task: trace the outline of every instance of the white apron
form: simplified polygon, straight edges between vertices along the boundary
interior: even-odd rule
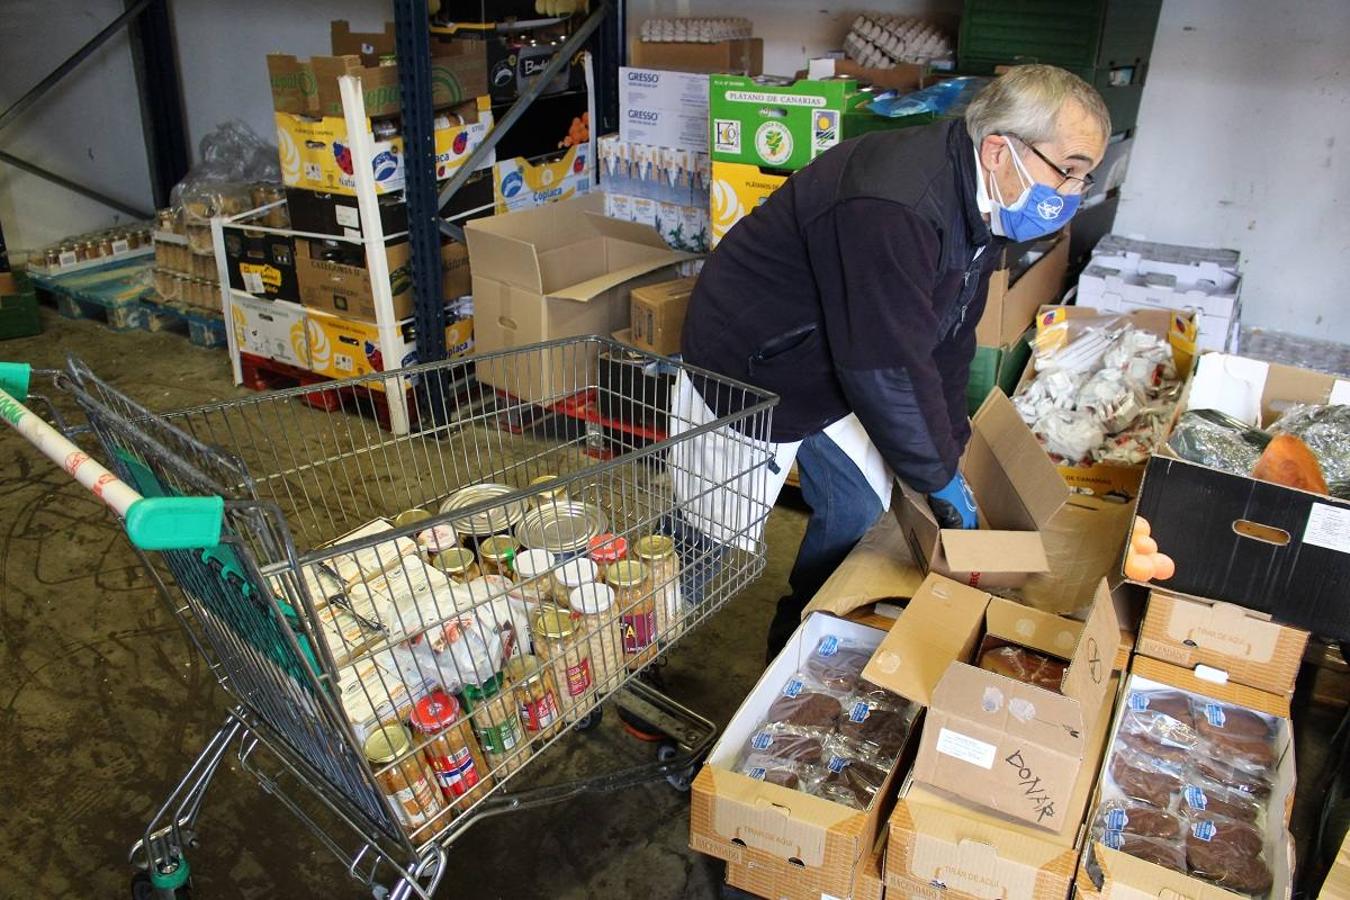
[[[671,452],[672,481],[676,497],[688,523],[716,541],[748,550],[761,540],[767,516],[782,489],[802,442],[768,443],[753,441],[728,426],[676,444]],[[823,432],[857,465],[884,508],[889,509],[893,476],[854,413],[827,425]],[[670,438],[718,419],[683,370],[678,375],[670,412]],[[773,457],[773,467],[757,465],[768,454]]]

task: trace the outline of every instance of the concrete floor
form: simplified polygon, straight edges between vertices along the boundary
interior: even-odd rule
[[[224,715],[224,697],[159,598],[113,521],[92,498],[6,430],[0,437],[0,676],[0,788],[7,814],[0,821],[0,896],[111,897],[124,895],[129,876],[125,851]],[[486,820],[453,847],[443,895],[456,896],[467,886],[479,897],[716,897],[722,864],[687,850],[687,799],[661,783],[613,794],[584,796],[557,806]],[[355,883],[301,825],[246,774],[227,761],[208,796],[200,824],[201,845],[190,856],[199,897],[362,896]],[[0,357],[53,367],[71,352],[152,408],[170,409],[243,395],[229,385],[225,354],[197,349],[178,336],[137,332],[114,336],[95,323],[67,321],[44,309],[46,331],[41,337],[0,343]],[[663,673],[669,693],[721,724],[729,718],[760,673],[765,630],[805,525],[802,512],[780,506],[770,518],[768,570],[756,583],[678,647]],[[603,771],[621,761],[638,761],[651,751],[618,733],[612,713],[594,734],[572,737],[556,748],[539,779]],[[1301,782],[1314,785],[1324,758],[1323,741],[1336,716],[1321,712],[1297,720]],[[1305,833],[1314,807],[1305,800],[1295,815],[1295,834]]]

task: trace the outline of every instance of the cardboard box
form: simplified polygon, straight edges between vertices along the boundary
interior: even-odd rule
[[[1068,499],[1070,492],[1007,397],[992,391],[971,421],[972,435],[960,467],[979,504],[981,525],[979,530],[945,529],[939,525],[925,497],[899,481],[902,493],[894,508],[915,559],[927,569],[967,584],[989,588],[1018,588],[1034,573],[1050,572],[1041,532]]]
[[[312,117],[277,111],[274,116],[276,122],[282,178],[285,185],[309,190],[355,195],[355,181],[345,119],[340,116]],[[492,113],[487,97],[482,97],[467,111],[477,119],[464,125],[450,124],[434,129],[437,179],[447,179],[458,169],[493,127]],[[376,192],[386,194],[402,190],[405,181],[403,139],[397,133],[389,139],[374,139],[371,163]],[[491,157],[483,163],[484,169],[492,164]]]
[[[270,299],[299,301],[298,283],[295,261],[295,241],[290,237],[245,229],[225,229],[223,237],[226,253],[226,262],[230,287]]]
[[[760,205],[788,179],[786,174],[767,172],[755,165],[719,162],[714,159],[712,163],[711,206],[711,244],[714,248],[734,225]]]
[[[1287,826],[1294,799],[1296,773],[1288,699],[1235,684],[1221,685],[1199,679],[1193,672],[1142,656],[1136,656],[1124,692],[1171,687],[1271,715],[1279,720],[1276,742],[1277,761],[1271,794],[1267,801],[1266,831],[1269,853],[1267,860],[1275,880],[1268,896],[1274,898],[1290,897],[1293,886],[1294,846]],[[1244,896],[1217,887],[1209,883],[1127,855],[1094,841],[1081,860],[1075,879],[1076,896],[1087,898],[1135,898],[1184,897],[1199,900],[1230,900]],[[1102,875],[1099,884],[1088,871],[1089,854],[1094,857]],[[1112,730],[1113,735],[1125,707],[1122,703]],[[1102,762],[1103,778],[1110,758]],[[1092,808],[1096,807],[1099,798],[1094,794]]]
[[[621,121],[628,109],[659,109],[707,118],[709,82],[709,75],[663,70],[652,67],[620,66],[619,71],[619,105]],[[685,148],[690,149],[706,149],[706,128],[703,148]]]
[[[232,321],[237,347],[242,352],[306,369],[310,367],[310,361],[305,322],[305,311],[300,305],[282,300],[273,301],[241,297],[235,294],[231,299]]]
[[[363,224],[355,195],[287,187],[285,191],[292,228],[298,231],[354,237],[362,237]],[[493,193],[494,180],[492,171],[481,171],[474,174],[442,210],[442,216],[453,221],[460,221],[472,215],[492,214],[495,207]],[[391,234],[407,231],[407,209],[402,190],[377,196],[382,233]]]
[[[882,89],[909,92],[925,86],[925,67],[917,64],[895,63],[890,69],[868,68],[846,58],[824,57],[808,60],[808,70],[798,72],[796,76],[799,80],[805,78],[816,80],[835,78],[850,78]]]
[[[1102,705],[1111,702],[1106,694],[1120,638],[1119,627],[1108,588],[1101,582],[1086,623],[1060,617],[990,595],[985,616],[984,637],[976,657],[1001,646],[1023,647],[1069,661],[1058,693],[962,662],[953,663],[939,680],[928,711],[913,776],[916,781],[1052,831],[1058,831],[1068,813],[1080,769],[1093,761],[1087,730]]]
[[[497,214],[533,209],[548,203],[568,200],[591,192],[593,180],[588,143],[582,143],[569,149],[556,161],[532,162],[524,158],[516,158],[500,161],[494,167],[494,199]]]
[[[1292,695],[1309,637],[1308,631],[1277,624],[1249,611],[1227,603],[1208,603],[1174,596],[1155,589],[1150,596],[1136,645],[1138,653],[1194,671],[1201,679],[1244,685],[1286,697]]]
[[[857,81],[849,79],[788,81],[784,79],[756,78],[731,75],[713,75],[710,82],[711,154],[714,162],[730,162],[794,171],[842,141],[872,131],[907,127],[932,121],[932,115],[891,118],[873,114],[866,108],[875,94],[861,89]]]
[[[657,366],[649,355],[634,349],[630,328],[613,333],[613,338],[626,346],[601,349],[598,355],[597,392],[597,407],[602,417],[633,426],[648,427],[663,435],[667,431],[669,402],[677,376],[670,368]]]
[[[306,333],[310,356],[310,371],[332,378],[347,378],[365,376],[416,364],[418,360],[416,346],[415,321],[411,316],[398,324],[399,337],[396,343],[396,360],[387,365],[380,348],[378,327],[373,323],[355,320],[306,309]],[[445,338],[448,359],[462,358],[472,354],[474,343],[474,320],[473,315],[447,315]],[[374,390],[384,391],[384,382],[376,380],[365,385]]]
[[[341,248],[358,262],[327,260],[320,257],[323,243],[300,238],[296,246],[296,266],[300,298],[304,306],[363,321],[376,322],[376,311],[370,275],[365,263],[364,248],[359,245],[344,244]],[[400,320],[413,314],[410,243],[405,240],[386,246],[394,314]],[[442,246],[442,297],[449,300],[471,293],[471,280],[469,276],[467,250],[463,245],[452,242]]]
[[[868,810],[862,811],[744,775],[732,768],[781,689],[824,635],[831,634],[865,643],[881,642],[864,672],[871,681],[917,702],[927,698],[931,672],[945,668],[955,658],[967,658],[973,647],[983,609],[982,596],[941,579],[929,579],[911,601],[889,633],[885,633],[820,613],[809,615],[733,717],[693,783],[691,803],[690,848],[733,863],[744,864],[747,855],[766,854],[800,867],[807,877],[847,884],[865,856],[872,851],[885,824],[886,802],[898,773],[893,769]],[[933,633],[932,627],[941,621],[943,629]]]
[[[806,607],[803,615],[818,611],[825,611],[842,617],[870,604],[886,601],[903,602],[914,595],[924,582],[925,574],[913,560],[899,524],[893,517],[883,516],[864,536],[832,574]]]
[[[679,353],[683,323],[695,282],[695,278],[683,278],[634,288],[630,295],[631,341],[636,348],[667,357]]]
[[[589,334],[609,334],[627,325],[629,292],[638,279],[661,280],[673,265],[693,256],[669,249],[653,229],[604,217],[602,195],[591,195],[548,204],[539,208],[471,221],[466,227],[477,321],[476,341],[480,352],[509,349],[549,339]],[[595,364],[575,354],[547,350],[490,364],[479,363],[478,379],[530,401],[556,397],[558,391],[574,392],[594,383],[587,367]]]
[[[1236,475],[1176,458],[1165,445],[1149,463],[1140,488],[1138,514],[1150,521],[1160,548],[1177,562],[1176,576],[1159,585],[1170,592],[1233,604],[1270,615],[1274,620],[1342,640],[1350,639],[1350,609],[1344,602],[1344,585],[1350,581],[1350,502]],[[1327,374],[1221,354],[1205,354],[1179,408],[1215,407],[1268,427],[1290,403],[1350,402],[1350,381]]]
[[[999,267],[991,273],[987,301],[982,316],[976,327],[976,343],[986,347],[1002,347],[1014,343],[1032,326],[1041,307],[1057,303],[1062,293],[1067,270],[1070,240],[1067,233],[1061,233],[1046,241],[1032,245],[1013,245],[1005,249]],[[1043,254],[1015,277],[1013,270],[1021,256],[1029,250]]]
[[[884,869],[888,897],[917,897],[947,900],[1064,900],[1069,896],[1083,838],[1083,827],[1112,719],[1112,703],[1100,706],[1085,741],[1093,756],[1081,768],[1059,831],[1051,831],[985,810],[911,780],[905,784],[890,821]],[[1114,698],[1118,692],[1120,677],[1112,674],[1107,693]]]
[[[628,60],[633,66],[654,69],[707,74],[728,73],[754,76],[763,73],[763,40],[758,37],[710,43],[687,43],[635,41],[630,44]]]
[[[496,104],[510,103],[534,84],[565,41],[565,34],[557,33],[551,36],[547,30],[533,29],[525,33],[505,34],[489,33],[480,40],[466,40],[461,43],[476,45],[486,61],[492,101]],[[543,95],[586,90],[584,53],[579,51],[543,90]]]
[[[1031,574],[1017,592],[1026,604],[1047,612],[1076,616],[1090,605],[1097,585],[1105,576],[1113,587],[1121,580],[1119,568],[1126,537],[1133,523],[1134,504],[1114,499],[1074,494],[1040,531],[1048,566],[1048,572]]]
[[[769,900],[883,900],[885,888],[882,866],[884,843],[884,837],[855,870],[850,880],[838,882],[807,874],[804,869],[766,854],[747,853],[741,862],[727,862],[727,885]]]
[[[1128,499],[1138,496],[1144,465],[1127,465],[1108,463],[1099,463],[1088,466],[1061,465],[1057,466],[1060,475],[1074,493],[1093,496]],[[1172,347],[1176,370],[1183,383],[1189,380],[1196,356],[1196,326],[1194,316],[1183,311],[1138,310],[1121,314],[1135,326],[1167,339]],[[1115,313],[1078,305],[1045,307],[1036,317],[1037,335],[1061,322],[1075,318],[1111,315]],[[1029,360],[1016,392],[1035,378],[1034,359]]]

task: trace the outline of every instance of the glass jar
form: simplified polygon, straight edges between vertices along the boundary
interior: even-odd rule
[[[557,503],[567,502],[568,496],[564,487],[558,486],[542,492],[534,497],[534,502],[537,507],[550,507]],[[555,475],[545,475],[532,479],[529,483],[529,487],[533,488],[543,484],[559,481],[559,477]]]
[[[487,538],[479,542],[478,549],[481,571],[483,575],[497,575],[510,578],[512,574],[511,564],[520,545],[513,537],[499,535]]]
[[[393,517],[392,524],[395,528],[402,528],[414,525],[420,522],[431,518],[431,513],[424,509],[418,508],[412,508],[400,513]]]
[[[589,583],[572,590],[569,600],[572,610],[580,615],[587,632],[593,679],[600,694],[612,690],[622,681],[625,671],[622,633],[615,601],[615,592],[608,584]]]
[[[418,545],[429,561],[434,562],[437,555],[445,551],[456,548],[458,544],[458,538],[452,526],[447,523],[439,523],[418,533],[416,539]]]
[[[594,562],[585,558],[573,558],[562,563],[557,569],[554,574],[555,585],[554,592],[555,599],[559,601],[570,597],[572,591],[585,584],[598,582],[598,568]]]
[[[605,581],[607,572],[610,566],[626,559],[628,555],[628,543],[626,539],[611,533],[603,533],[590,539],[588,547],[588,556],[597,566],[597,581]]]
[[[561,708],[553,668],[545,665],[538,657],[527,655],[510,659],[504,667],[504,672],[515,696],[520,718],[527,734],[535,738],[548,738],[559,732],[562,726]]]
[[[375,729],[365,740],[364,751],[368,760],[376,770],[376,779],[394,807],[396,818],[411,832],[424,825],[444,809],[443,800],[435,786],[435,779],[421,754],[411,753],[411,738],[407,728],[400,724],[390,724]]]
[[[455,809],[462,811],[478,799],[492,784],[485,758],[467,719],[463,716],[460,703],[452,696],[441,690],[436,690],[417,701],[410,716],[410,723],[416,732],[429,738],[424,753],[442,793]]]
[[[516,592],[532,609],[532,613],[537,614],[537,605],[554,602],[554,582],[552,571],[554,560],[552,553],[542,550],[526,550],[519,553],[514,560],[514,566],[517,577]]]
[[[574,618],[567,609],[552,606],[541,609],[533,624],[535,652],[553,669],[555,682],[558,686],[564,719],[570,723],[582,718],[593,706],[594,684],[585,627],[579,616]]]
[[[623,648],[629,668],[634,671],[657,655],[656,642],[655,601],[647,568],[639,562],[627,560],[611,565],[608,574],[608,582],[615,592],[623,641]]]
[[[675,542],[670,536],[653,534],[639,539],[634,546],[635,557],[647,568],[654,594],[656,609],[656,631],[661,641],[671,641],[685,630],[685,613],[680,582],[680,561],[675,548]]]
[[[473,553],[465,548],[453,547],[436,554],[433,558],[432,563],[453,581],[460,583],[467,583],[480,577],[480,572]]]
[[[516,705],[505,691],[505,674],[499,673],[481,685],[465,684],[462,692],[465,708],[468,712],[491,773],[500,778],[521,768],[529,754],[528,749],[522,749],[523,730]]]

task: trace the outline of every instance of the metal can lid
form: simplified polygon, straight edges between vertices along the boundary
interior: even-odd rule
[[[607,532],[591,538],[589,545],[589,554],[592,559],[600,563],[610,564],[615,563],[627,557],[628,553],[628,542],[626,538]]]
[[[473,553],[465,548],[452,547],[437,554],[433,560],[436,567],[447,573],[452,574],[465,572],[474,564],[475,560]]]
[[[570,636],[575,630],[575,624],[572,620],[569,612],[552,605],[545,605],[534,619],[534,631],[545,638],[560,639]]]
[[[542,662],[538,657],[531,655],[524,655],[513,658],[506,663],[503,674],[508,682],[519,685],[529,684],[542,678],[545,673]]]
[[[450,524],[460,533],[484,536],[506,531],[513,527],[526,514],[527,506],[522,500],[500,504],[474,514],[452,520]],[[508,485],[496,483],[486,483],[466,487],[452,494],[441,506],[439,511],[443,513],[466,509],[472,506],[512,494],[515,490]]]
[[[425,509],[417,508],[412,508],[398,514],[392,519],[392,523],[395,528],[400,528],[412,525],[425,520],[431,518],[431,513]]]
[[[364,745],[364,752],[369,761],[376,764],[386,764],[392,762],[411,748],[411,738],[406,727],[397,724],[378,727],[367,738]]]
[[[534,578],[547,573],[554,565],[554,556],[546,550],[524,550],[516,555],[513,564],[517,574],[522,579]]]
[[[417,701],[410,716],[410,724],[420,732],[429,734],[438,732],[450,726],[459,718],[460,706],[456,699],[442,690],[435,690]]]
[[[519,546],[518,542],[513,538],[505,536],[495,536],[481,541],[478,546],[480,558],[485,562],[491,561],[495,563],[505,562],[509,564]]]
[[[642,563],[630,560],[625,560],[615,564],[608,569],[606,578],[609,583],[617,587],[630,588],[641,584],[647,578],[647,569]]]
[[[638,540],[635,547],[636,555],[643,560],[659,560],[673,555],[675,551],[675,543],[672,537],[665,535],[652,534]]]
[[[564,586],[570,589],[589,583],[595,582],[598,577],[598,567],[592,560],[582,557],[578,557],[564,562],[559,569],[556,576],[559,582]]]
[[[615,599],[614,590],[609,585],[597,583],[588,583],[571,590],[568,597],[570,607],[583,615],[597,615],[605,612],[613,606]]]
[[[524,515],[515,531],[515,535],[523,545],[532,549],[541,549],[556,553],[567,553],[586,549],[591,538],[605,531],[608,526],[607,518],[599,508],[590,504],[572,501],[554,501],[539,507]]]

